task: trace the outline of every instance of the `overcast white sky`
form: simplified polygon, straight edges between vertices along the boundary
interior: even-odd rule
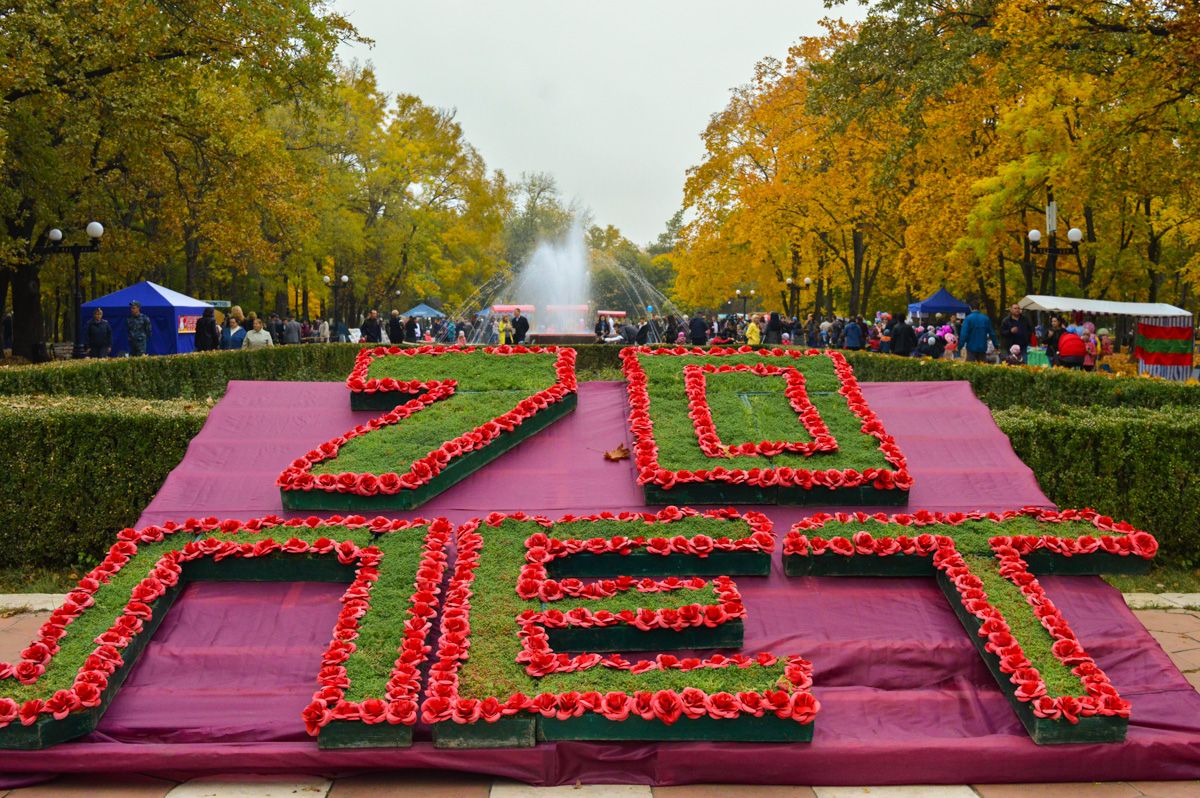
[[[383,91],[416,93],[429,105],[455,109],[467,139],[481,152],[490,169],[502,169],[515,181],[523,171],[552,173],[565,197],[591,209],[598,224],[615,224],[629,239],[644,245],[653,240],[680,206],[686,168],[698,163],[704,151],[699,137],[712,114],[725,106],[730,88],[750,80],[755,62],[768,55],[782,56],[798,37],[819,32],[818,21],[828,13],[820,0],[511,0],[502,3],[476,0],[334,0],[363,35],[374,40],[374,47],[343,48],[342,58],[373,62]],[[835,15],[856,16],[860,8],[854,3],[834,9]]]

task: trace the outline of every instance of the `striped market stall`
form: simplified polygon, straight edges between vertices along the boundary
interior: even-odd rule
[[[1089,316],[1136,317],[1134,354],[1138,362],[1139,373],[1183,382],[1193,376],[1194,322],[1192,312],[1164,303],[1121,302],[1038,295],[1029,295],[1020,300],[1019,304],[1024,310],[1081,314]]]

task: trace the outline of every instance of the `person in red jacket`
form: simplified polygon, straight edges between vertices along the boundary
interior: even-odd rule
[[[1086,350],[1083,340],[1077,333],[1077,328],[1072,325],[1058,338],[1058,365],[1069,368],[1079,369],[1083,366]]]

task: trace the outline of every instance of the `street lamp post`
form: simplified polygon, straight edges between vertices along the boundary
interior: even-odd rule
[[[74,328],[72,357],[78,359],[84,356],[84,348],[82,338],[81,311],[82,300],[80,278],[80,256],[86,252],[98,252],[104,229],[101,223],[92,220],[85,228],[89,239],[89,244],[62,245],[63,233],[59,228],[51,229],[47,235],[48,244],[32,248],[35,254],[47,255],[70,254],[73,258],[72,298],[74,307]],[[93,278],[93,291],[95,282]]]
[[[339,279],[332,278],[328,275],[324,275],[322,279],[324,283],[332,288],[333,296],[333,308],[334,324],[335,330],[334,335],[337,335],[336,329],[340,320],[338,295],[341,286],[347,284],[350,279],[348,275],[343,274]]]
[[[799,314],[799,295],[801,291],[807,292],[811,288],[812,282],[811,277],[805,277],[799,285],[793,277],[789,276],[786,281],[790,297],[790,309],[787,314],[794,318],[798,318]]]
[[[755,296],[755,290],[751,289],[748,294],[744,294],[741,289],[736,289],[735,293],[737,298],[741,301],[742,305],[741,314],[745,318],[749,300]]]
[[[1048,241],[1045,247],[1041,246],[1042,232],[1035,228],[1028,231],[1026,239],[1026,263],[1033,269],[1032,258],[1036,255],[1054,256],[1048,258],[1048,265],[1050,282],[1049,289],[1051,294],[1056,294],[1057,255],[1075,255],[1078,260],[1079,248],[1083,238],[1083,232],[1075,227],[1069,229],[1067,235],[1070,247],[1059,247],[1056,240],[1057,222],[1057,208],[1052,189],[1048,188],[1045,215]]]

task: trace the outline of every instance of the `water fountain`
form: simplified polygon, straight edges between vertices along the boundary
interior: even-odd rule
[[[542,344],[579,344],[594,342],[594,323],[598,313],[609,310],[636,324],[641,317],[665,313],[678,314],[672,303],[651,285],[644,275],[622,268],[613,261],[592,263],[582,223],[577,219],[560,239],[540,242],[526,263],[511,271],[493,276],[451,314],[453,318],[473,318],[492,315],[510,315],[518,307],[530,320],[530,341]],[[601,270],[605,278],[616,281],[620,307],[606,308],[596,307],[593,291],[593,270]],[[485,342],[488,324],[475,324],[475,342]]]

